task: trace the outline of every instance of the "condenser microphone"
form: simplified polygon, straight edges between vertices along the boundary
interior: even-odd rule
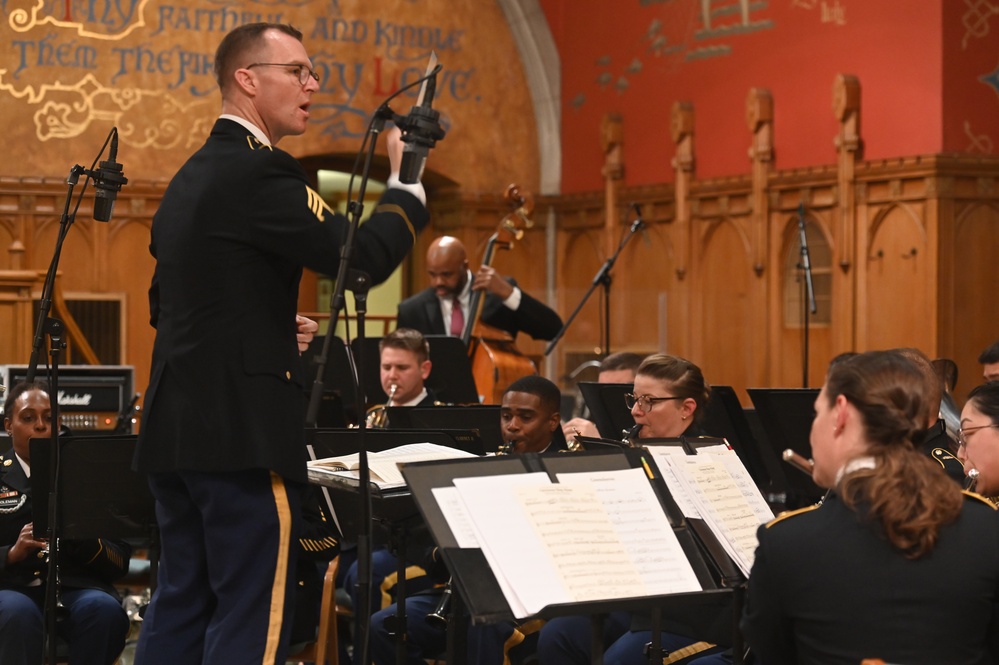
[[[95,220],[103,222],[109,222],[112,216],[115,201],[118,193],[123,185],[127,184],[127,179],[123,174],[123,166],[117,162],[117,150],[118,140],[117,131],[113,132],[110,145],[109,160],[101,161],[99,168],[92,175],[94,186],[96,190],[93,215]]]
[[[636,214],[636,218],[632,225],[632,232],[641,231],[644,243],[647,247],[651,245],[646,229],[646,224],[642,218],[641,209],[639,203],[634,202],[630,205],[634,210]]]
[[[432,105],[436,84],[436,75],[440,68],[437,64],[436,54],[432,52],[426,77],[416,103],[400,123],[400,128],[403,132],[402,140],[406,143],[403,152],[399,177],[400,181],[405,184],[413,184],[419,182],[430,150],[440,140],[444,138],[445,132],[439,122],[439,112],[433,109]]]

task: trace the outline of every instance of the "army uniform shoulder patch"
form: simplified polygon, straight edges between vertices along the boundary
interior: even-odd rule
[[[769,528],[778,523],[793,517],[811,512],[819,508],[821,504],[817,504],[809,506],[797,509],[785,511],[781,513],[771,521],[767,523],[766,527]]]

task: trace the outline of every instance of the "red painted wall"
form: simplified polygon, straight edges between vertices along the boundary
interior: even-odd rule
[[[832,113],[832,84],[837,73],[854,74],[861,82],[861,126],[866,158],[874,159],[966,149],[957,109],[965,111],[963,102],[948,100],[948,124],[944,123],[944,63],[963,99],[973,97],[984,109],[972,122],[999,129],[999,95],[981,83],[969,82],[965,60],[998,44],[991,34],[975,38],[974,51],[954,53],[951,42],[960,42],[967,4],[944,0],[770,0],[749,2],[748,22],[743,19],[739,0],[541,0],[561,56],[562,86],[563,191],[567,193],[601,189],[603,156],[599,140],[600,119],[608,112],[619,112],[624,118],[625,181],[628,186],[673,181],[669,111],[674,100],[692,101],[695,111],[696,175],[701,178],[747,173],[750,136],[745,119],[745,100],[751,87],[769,88],[775,102],[775,167],[785,169],[832,163],[837,125]],[[710,5],[710,31],[705,29],[703,6]],[[977,65],[976,75],[995,68],[995,60],[984,69]]]
[[[994,153],[999,140],[999,44],[999,17],[992,13],[998,7],[993,3],[948,3],[943,18],[943,139],[944,151],[952,152]]]

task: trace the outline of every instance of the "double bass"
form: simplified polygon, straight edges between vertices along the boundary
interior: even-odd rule
[[[472,292],[468,318],[461,336],[468,350],[477,391],[485,403],[501,403],[503,393],[512,382],[521,377],[538,373],[535,363],[517,349],[512,336],[507,332],[485,324],[480,319],[485,296],[483,288]],[[512,249],[514,241],[522,238],[524,230],[534,225],[529,216],[533,213],[533,198],[528,194],[522,194],[517,184],[512,184],[507,187],[504,197],[515,209],[502,219],[497,229],[489,238],[481,265],[491,267],[496,249]]]

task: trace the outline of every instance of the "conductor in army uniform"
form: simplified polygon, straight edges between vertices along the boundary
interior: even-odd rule
[[[13,447],[0,456],[0,662],[4,665],[36,665],[43,660],[43,634],[47,560],[43,551],[48,542],[34,538],[32,520],[30,439],[51,437],[51,405],[46,383],[18,383],[7,394],[4,407],[4,425]],[[102,538],[77,540],[60,540],[59,556],[60,598],[67,614],[57,625],[57,634],[69,643],[69,662],[112,665],[124,649],[130,623],[112,582],[127,573],[131,549],[126,543]],[[43,468],[35,471],[44,475],[48,470]]]
[[[283,137],[304,133],[319,80],[298,30],[284,24],[256,23],[237,26],[223,38],[215,54],[215,72],[222,96],[222,112],[206,142],[173,177],[152,223],[150,249],[157,262],[149,294],[151,323],[157,329],[135,467],[148,475],[163,541],[159,585],[147,611],[137,651],[137,662],[147,665],[186,663],[284,663],[291,625],[284,612],[291,604],[301,491],[306,481],[303,389],[305,374],[296,343],[296,305],[303,266],[328,276],[337,274],[348,220],[331,210],[309,183],[299,162],[276,145]],[[422,185],[402,185],[394,174],[371,217],[357,232],[353,265],[369,274],[373,284],[384,282],[405,256],[428,219]],[[392,173],[398,173],[403,149],[397,129],[386,133]]]

